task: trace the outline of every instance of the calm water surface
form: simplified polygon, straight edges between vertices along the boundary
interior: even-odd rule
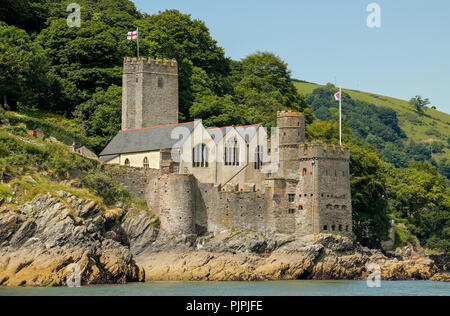
[[[391,295],[409,296],[422,295],[450,296],[450,283],[426,281],[381,281],[381,288],[369,288],[365,281],[302,281],[244,282],[159,282],[137,283],[125,285],[103,286],[84,286],[80,288],[0,288],[0,296],[21,295],[44,296],[103,296],[116,295],[125,296],[129,295],[144,296],[309,296],[313,295],[324,296],[351,295],[378,296]]]

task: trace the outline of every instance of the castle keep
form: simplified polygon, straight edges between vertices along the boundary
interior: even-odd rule
[[[305,119],[302,113],[281,111],[277,113],[277,129],[273,130],[270,137],[262,125],[242,126],[232,126],[220,128],[206,128],[201,121],[178,123],[178,74],[176,61],[145,58],[124,58],[122,129],[100,155],[100,159],[111,169],[115,179],[125,185],[134,195],[147,201],[149,208],[161,219],[161,228],[174,235],[196,235],[233,229],[250,230],[262,233],[280,233],[302,235],[325,232],[351,236],[352,232],[352,215],[349,165],[350,155],[348,147],[316,143],[305,143]]]

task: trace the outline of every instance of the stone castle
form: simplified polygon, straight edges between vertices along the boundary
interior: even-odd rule
[[[125,185],[135,196],[146,200],[149,207],[160,218],[162,230],[174,235],[199,235],[207,233],[218,233],[230,229],[249,230],[261,233],[277,233],[303,235],[321,233],[352,235],[352,213],[349,168],[350,153],[348,147],[305,142],[305,119],[302,113],[281,111],[277,113],[277,128],[271,131],[270,140],[265,128],[261,125],[206,128],[200,120],[184,123],[178,123],[178,67],[176,61],[147,58],[128,58],[124,59],[123,84],[122,129],[100,154],[101,161],[111,170],[115,179]]]

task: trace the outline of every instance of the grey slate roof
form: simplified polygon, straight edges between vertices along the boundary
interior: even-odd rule
[[[193,132],[194,128],[199,124],[201,124],[201,121],[194,121],[196,122],[185,123],[155,127],[146,128],[134,130],[128,130],[119,132],[111,141],[100,154],[100,156],[105,156],[129,153],[145,152],[163,149],[179,148],[181,144],[177,144],[181,138],[172,139],[172,132],[175,128],[184,127],[189,134]]]

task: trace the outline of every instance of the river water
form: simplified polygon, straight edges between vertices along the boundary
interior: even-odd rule
[[[354,295],[371,296],[415,296],[419,295],[430,296],[450,296],[450,283],[426,281],[381,281],[381,287],[369,288],[366,281],[310,281],[300,280],[298,281],[242,282],[159,282],[135,283],[124,285],[96,286],[83,286],[79,288],[0,288],[0,296],[18,295],[23,296],[106,296],[115,295],[126,296],[130,295],[137,296],[258,296],[348,296]]]

